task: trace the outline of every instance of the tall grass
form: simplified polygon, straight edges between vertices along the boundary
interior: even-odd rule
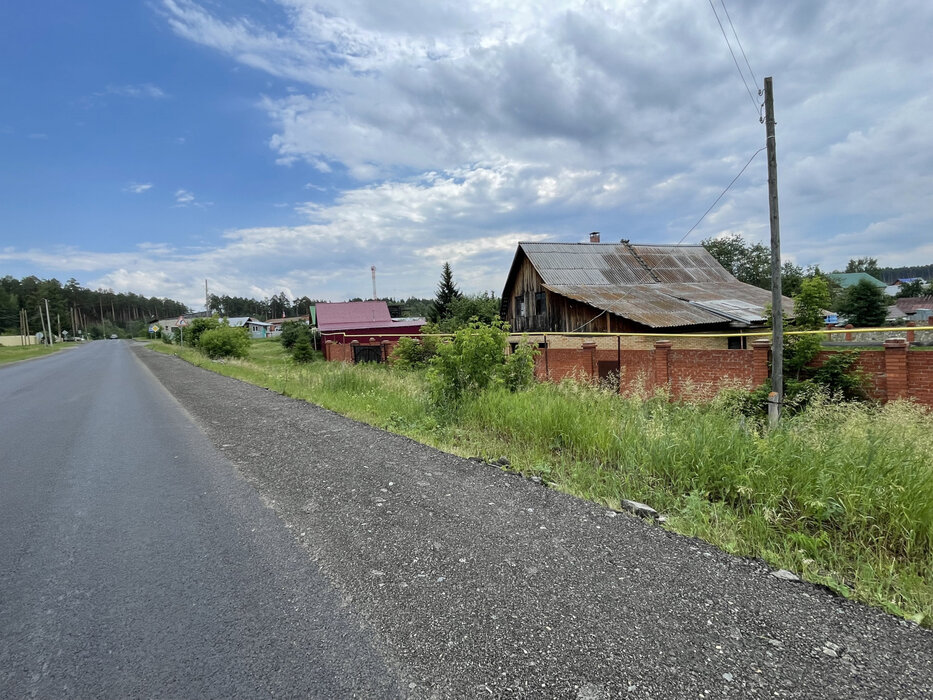
[[[667,396],[627,397],[579,383],[538,384],[523,392],[489,389],[441,412],[432,407],[423,375],[379,366],[350,366],[339,363],[290,364],[275,343],[255,348],[252,359],[218,364],[193,358],[201,364],[465,456],[509,457],[514,469],[541,476],[553,487],[615,508],[622,497],[646,502],[669,515],[667,528],[704,538],[733,553],[764,558],[775,566],[789,568],[840,592],[927,624],[933,624],[933,466],[928,447],[933,430],[933,414],[909,401],[884,405],[815,403],[771,432],[732,413],[726,398],[703,404],[672,402]]]

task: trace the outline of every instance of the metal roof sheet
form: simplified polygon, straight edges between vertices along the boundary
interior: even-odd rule
[[[697,245],[636,245],[623,243],[519,243],[520,247],[540,275],[545,289],[653,328],[663,328],[731,322],[754,324],[764,322],[767,306],[771,301],[771,292],[737,281],[704,247]],[[793,302],[784,296],[785,313],[792,315]]]
[[[721,323],[725,320],[723,316],[668,295],[663,292],[661,285],[634,285],[623,288],[604,286],[545,285],[545,288],[553,292],[637,322],[653,328],[660,328]]]
[[[326,303],[316,303],[316,310],[318,326],[321,330],[337,328],[355,328],[368,327],[378,323],[390,324],[392,319],[386,302],[379,300],[371,301]]]

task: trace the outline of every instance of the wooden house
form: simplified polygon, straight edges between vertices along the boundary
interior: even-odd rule
[[[513,332],[646,332],[698,333],[763,327],[766,321],[766,308],[771,302],[771,292],[738,281],[716,261],[706,249],[698,245],[634,245],[624,240],[618,243],[599,243],[596,236],[591,243],[519,243],[502,295],[501,318],[509,323]],[[784,297],[785,315],[792,315],[792,301]]]

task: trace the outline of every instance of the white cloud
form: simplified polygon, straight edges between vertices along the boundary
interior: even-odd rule
[[[109,85],[103,90],[95,93],[95,96],[100,97],[109,95],[139,99],[163,99],[169,96],[160,87],[147,83],[143,84]]]
[[[125,192],[130,192],[136,194],[140,194],[152,189],[153,185],[150,183],[142,183],[130,182],[124,189]]]
[[[170,266],[186,300],[198,303],[205,274],[222,290],[241,295],[274,294],[283,289],[337,300],[368,293],[370,265],[377,264],[380,293],[430,296],[446,259],[465,290],[501,289],[517,240],[584,240],[587,231],[601,230],[604,240],[669,243],[679,241],[764,141],[763,131],[707,4],[687,0],[605,3],[589,0],[492,2],[344,0],[282,0],[252,5],[249,16],[235,14],[224,3],[162,0],[160,14],[175,34],[265,76],[265,95],[247,95],[269,119],[270,131],[254,136],[270,146],[270,159],[289,166],[297,187],[313,179],[297,225],[281,226],[282,214],[261,202],[270,224],[233,228],[212,248],[180,251],[163,247],[145,251],[147,265]],[[928,233],[933,225],[933,132],[923,126],[933,104],[922,87],[933,80],[933,56],[926,49],[933,27],[933,5],[916,0],[904,2],[791,0],[729,7],[757,77],[774,76],[782,233],[785,255],[799,263],[841,268],[849,257],[871,255],[887,265],[931,255]],[[768,241],[768,204],[765,159],[761,154],[686,241],[690,243],[729,231]],[[75,251],[76,259],[94,267],[101,280],[159,284],[129,252],[108,257]],[[174,193],[177,207],[208,206],[187,189]],[[137,87],[111,93],[154,98],[161,95]]]
[[[175,204],[176,208],[194,207],[205,208],[213,205],[213,202],[203,201],[199,200],[192,192],[185,189],[179,188],[174,192]]]

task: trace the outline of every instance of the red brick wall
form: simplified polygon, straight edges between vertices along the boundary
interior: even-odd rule
[[[933,351],[910,351],[907,356],[908,375],[909,377],[908,396],[927,406],[933,406]]]
[[[735,385],[753,388],[753,351],[731,350],[681,350],[671,349],[669,363],[671,382],[671,392],[676,397],[687,395],[699,398],[712,398],[720,389],[730,385]]]
[[[553,349],[549,348],[542,351],[536,359],[536,376],[542,379],[548,378],[552,381],[558,382],[568,377],[578,377],[586,379],[591,376],[591,352],[580,349]]]
[[[867,378],[870,397],[884,401],[887,397],[886,384],[885,354],[883,350],[866,350],[858,353],[858,358],[852,368],[861,370]],[[818,368],[824,363],[827,357],[838,354],[834,351],[821,351],[811,365]]]

